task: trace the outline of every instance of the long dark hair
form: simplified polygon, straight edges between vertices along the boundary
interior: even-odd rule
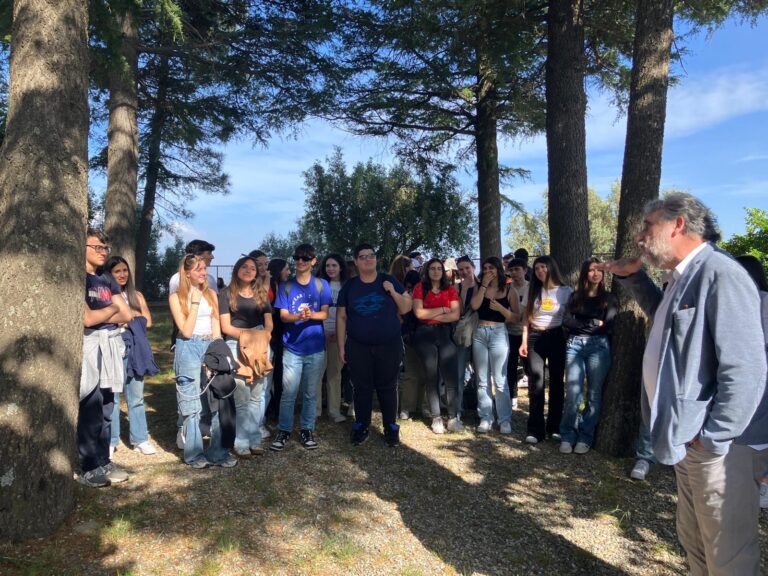
[[[280,275],[282,271],[288,263],[287,260],[280,258],[273,258],[268,264],[268,270],[271,276],[270,285],[275,295],[277,294],[279,282]]]
[[[768,280],[767,282],[765,272],[759,260],[755,257],[751,255],[743,255],[735,258],[737,262],[743,266],[756,284],[759,290],[768,292]]]
[[[342,285],[347,281],[347,270],[346,263],[343,257],[336,253],[330,253],[323,258],[321,262],[316,276],[329,282],[331,281],[326,271],[326,264],[329,259],[336,261],[340,267],[339,280]]]
[[[527,301],[526,311],[529,318],[533,316],[535,303],[541,298],[541,294],[544,284],[551,282],[559,286],[564,285],[557,263],[551,256],[545,255],[536,258],[533,263],[533,273],[530,281],[529,288],[528,303]],[[535,266],[540,263],[547,266],[547,276],[543,283],[539,280],[535,273]]]
[[[482,270],[482,266],[488,264],[493,266],[496,270],[497,275],[496,279],[497,283],[497,289],[503,293],[505,288],[506,282],[506,278],[503,267],[502,261],[498,257],[494,256],[486,257],[482,262],[481,267],[480,281],[482,282],[483,274]]]
[[[429,267],[435,263],[439,263],[442,270],[442,274],[439,283],[439,289],[442,291],[447,289],[452,285],[447,276],[444,264],[440,258],[432,258],[422,266],[422,288],[424,296],[432,289],[432,282],[429,276]]]
[[[603,262],[599,258],[591,257],[583,262],[581,266],[576,288],[570,299],[569,310],[574,314],[582,311],[584,303],[589,296],[590,284],[588,278],[590,268],[592,264]],[[605,277],[604,273],[597,287],[597,296],[600,308],[604,310],[608,307],[608,293],[605,287]]]
[[[228,288],[229,292],[229,305],[230,311],[237,312],[237,302],[240,289],[240,281],[237,274],[244,264],[249,261],[253,263],[254,267],[258,267],[254,258],[249,256],[244,256],[237,260],[233,268],[232,273],[231,280]],[[250,284],[253,294],[253,300],[258,309],[264,309],[268,301],[268,286],[266,285],[264,277],[258,276],[258,270],[256,276]],[[227,311],[220,311],[220,313],[227,313]]]
[[[115,280],[111,270],[119,264],[125,264],[128,269],[128,280],[126,286],[121,288],[121,292],[126,294],[129,306],[136,311],[141,311],[141,306],[137,291],[135,289],[132,271],[127,261],[123,257],[116,255],[109,258],[105,263],[103,269],[105,274],[109,276],[113,280]],[[113,284],[117,284],[116,280]]]
[[[401,254],[396,256],[390,267],[389,274],[397,278],[402,285],[405,281],[405,277],[412,263],[411,259],[407,256]]]

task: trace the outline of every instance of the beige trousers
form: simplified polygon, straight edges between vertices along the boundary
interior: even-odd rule
[[[326,403],[329,416],[333,418],[341,415],[341,376],[342,366],[339,360],[337,344],[335,340],[331,343],[326,337],[325,371],[326,389]],[[322,377],[318,383],[317,394],[317,409],[316,416],[320,417],[322,413],[322,394],[323,380]]]
[[[733,443],[727,455],[715,455],[699,447],[689,447],[685,458],[675,466],[678,490],[677,529],[679,539],[686,552],[692,576],[760,576],[760,559],[758,541],[759,495],[759,482],[754,449]]]

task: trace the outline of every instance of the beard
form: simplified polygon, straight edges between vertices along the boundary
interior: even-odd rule
[[[641,259],[647,264],[656,267],[665,269],[671,267],[668,265],[674,261],[672,246],[668,238],[659,234],[650,238],[648,242],[641,241],[637,243],[641,251]]]

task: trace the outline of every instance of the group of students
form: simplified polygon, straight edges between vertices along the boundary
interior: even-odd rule
[[[285,449],[294,429],[294,408],[300,397],[299,438],[304,449],[318,448],[314,422],[322,409],[323,382],[328,416],[337,423],[347,420],[342,413],[342,374],[344,366],[353,391],[348,414],[354,416],[350,439],[356,446],[368,440],[374,390],[382,414],[384,442],[393,447],[399,443],[399,420],[422,410],[435,434],[463,431],[465,374],[475,373],[479,433],[488,433],[497,425],[501,434],[512,434],[512,412],[517,404],[517,364],[523,358],[531,402],[525,441],[533,445],[549,437],[560,441],[562,452],[586,453],[591,446],[600,411],[602,385],[610,365],[609,337],[617,307],[614,297],[608,293],[596,259],[584,262],[576,291],[564,284],[555,261],[547,255],[536,259],[531,270],[523,258],[485,258],[479,276],[470,257],[421,262],[419,253],[395,258],[388,273],[378,271],[376,251],[369,243],[356,246],[350,263],[337,253],[325,256],[319,264],[315,248],[305,243],[294,249],[295,277],[290,277],[288,263],[255,250],[234,263],[231,280],[217,295],[207,273],[213,246],[187,254],[180,264],[178,282],[171,281],[170,309],[178,329],[174,363],[180,419],[179,442],[186,463],[195,468],[237,465],[237,459],[263,453],[262,440],[271,434],[266,425],[266,410],[274,387],[277,394],[278,428],[269,449],[277,453]],[[231,454],[223,445],[218,414],[211,414],[209,447],[204,450],[201,422],[207,411],[200,369],[210,342],[223,336],[236,362],[248,358],[242,343],[260,332],[271,345],[266,349],[272,367],[248,381],[234,374],[235,435]],[[549,404],[545,420],[545,365],[549,365]],[[581,409],[585,376],[587,397]]]
[[[598,258],[583,262],[575,289],[566,285],[552,256],[539,256],[529,269],[526,251],[483,259],[479,275],[471,257],[426,260],[417,253],[395,257],[387,274],[378,270],[375,248],[367,243],[354,248],[352,262],[337,254],[326,255],[319,263],[315,248],[305,243],[294,248],[294,277],[288,262],[256,250],[236,261],[229,284],[218,283],[207,273],[216,247],[202,240],[191,241],[169,286],[169,304],[176,329],[174,359],[179,419],[177,443],[192,468],[234,467],[240,459],[263,453],[267,436],[266,411],[274,392],[278,416],[275,436],[268,448],[276,453],[284,450],[293,433],[295,404],[300,397],[299,438],[304,449],[316,449],[315,422],[322,410],[323,385],[328,416],[337,424],[352,416],[351,442],[357,446],[368,440],[374,390],[382,414],[384,442],[393,447],[399,444],[399,420],[406,420],[421,411],[436,434],[463,431],[467,380],[474,373],[479,433],[512,433],[512,413],[517,406],[518,366],[521,362],[530,400],[525,442],[533,445],[550,438],[560,442],[560,452],[583,454],[590,450],[600,416],[603,385],[611,365],[610,338],[617,309],[617,299],[608,292]],[[143,401],[143,377],[158,372],[145,335],[153,320],[143,296],[135,290],[127,261],[117,255],[107,260],[109,248],[102,232],[89,229],[86,261],[85,356],[78,427],[81,450],[81,482],[98,487],[127,479],[127,474],[110,460],[119,442],[119,392],[126,394],[131,446],[144,455],[156,453],[148,437]],[[220,338],[226,343],[234,367],[248,360],[254,347],[261,351],[261,364],[247,378],[233,369],[232,418],[211,409],[208,377],[202,368],[212,342]],[[352,399],[344,416],[342,373],[351,383]],[[550,394],[545,396],[545,365]]]

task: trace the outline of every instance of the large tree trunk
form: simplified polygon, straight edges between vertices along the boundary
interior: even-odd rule
[[[481,259],[491,256],[501,257],[501,212],[497,139],[497,99],[496,74],[488,56],[488,45],[481,44],[478,48],[478,88],[476,112],[476,128],[475,132],[478,202],[479,228],[479,246]],[[482,36],[482,42],[488,41],[489,35],[487,17],[481,17],[481,24],[487,31]]]
[[[110,72],[110,85],[108,145],[107,191],[105,201],[105,228],[114,252],[127,260],[131,269],[135,271],[136,213],[136,200],[138,176],[138,144],[136,79],[138,69],[137,40],[138,34],[136,22],[129,9],[119,17],[122,36],[120,50],[120,59]]]
[[[136,257],[135,282],[138,289],[142,289],[149,248],[151,240],[160,167],[160,161],[162,141],[162,134],[167,113],[166,109],[167,105],[168,61],[164,56],[159,69],[158,89],[155,100],[153,113],[149,128],[147,154],[147,163],[143,201],[136,240]]]
[[[79,0],[15,0],[13,8],[12,46],[9,105],[6,136],[0,151],[0,302],[0,507],[0,539],[18,540],[48,535],[72,510],[74,502],[73,463],[77,461],[76,427],[83,333],[85,239],[87,206],[88,64],[87,33],[87,3]]]
[[[548,217],[551,253],[558,263],[567,281],[574,282],[581,264],[591,253],[589,232],[585,125],[586,97],[584,85],[585,75],[584,32],[581,10],[582,0],[550,0],[548,6],[547,35],[548,49],[546,63],[546,122],[548,173]]]
[[[616,258],[636,256],[634,237],[641,223],[643,208],[647,202],[658,197],[660,181],[670,55],[673,36],[673,17],[674,3],[670,0],[638,0],[627,126],[619,209]],[[596,446],[602,451],[617,456],[631,455],[638,429],[643,350],[645,345],[646,318],[631,298],[614,283],[614,290],[620,300],[620,311],[616,321],[612,342],[613,362],[604,395],[603,414]]]

